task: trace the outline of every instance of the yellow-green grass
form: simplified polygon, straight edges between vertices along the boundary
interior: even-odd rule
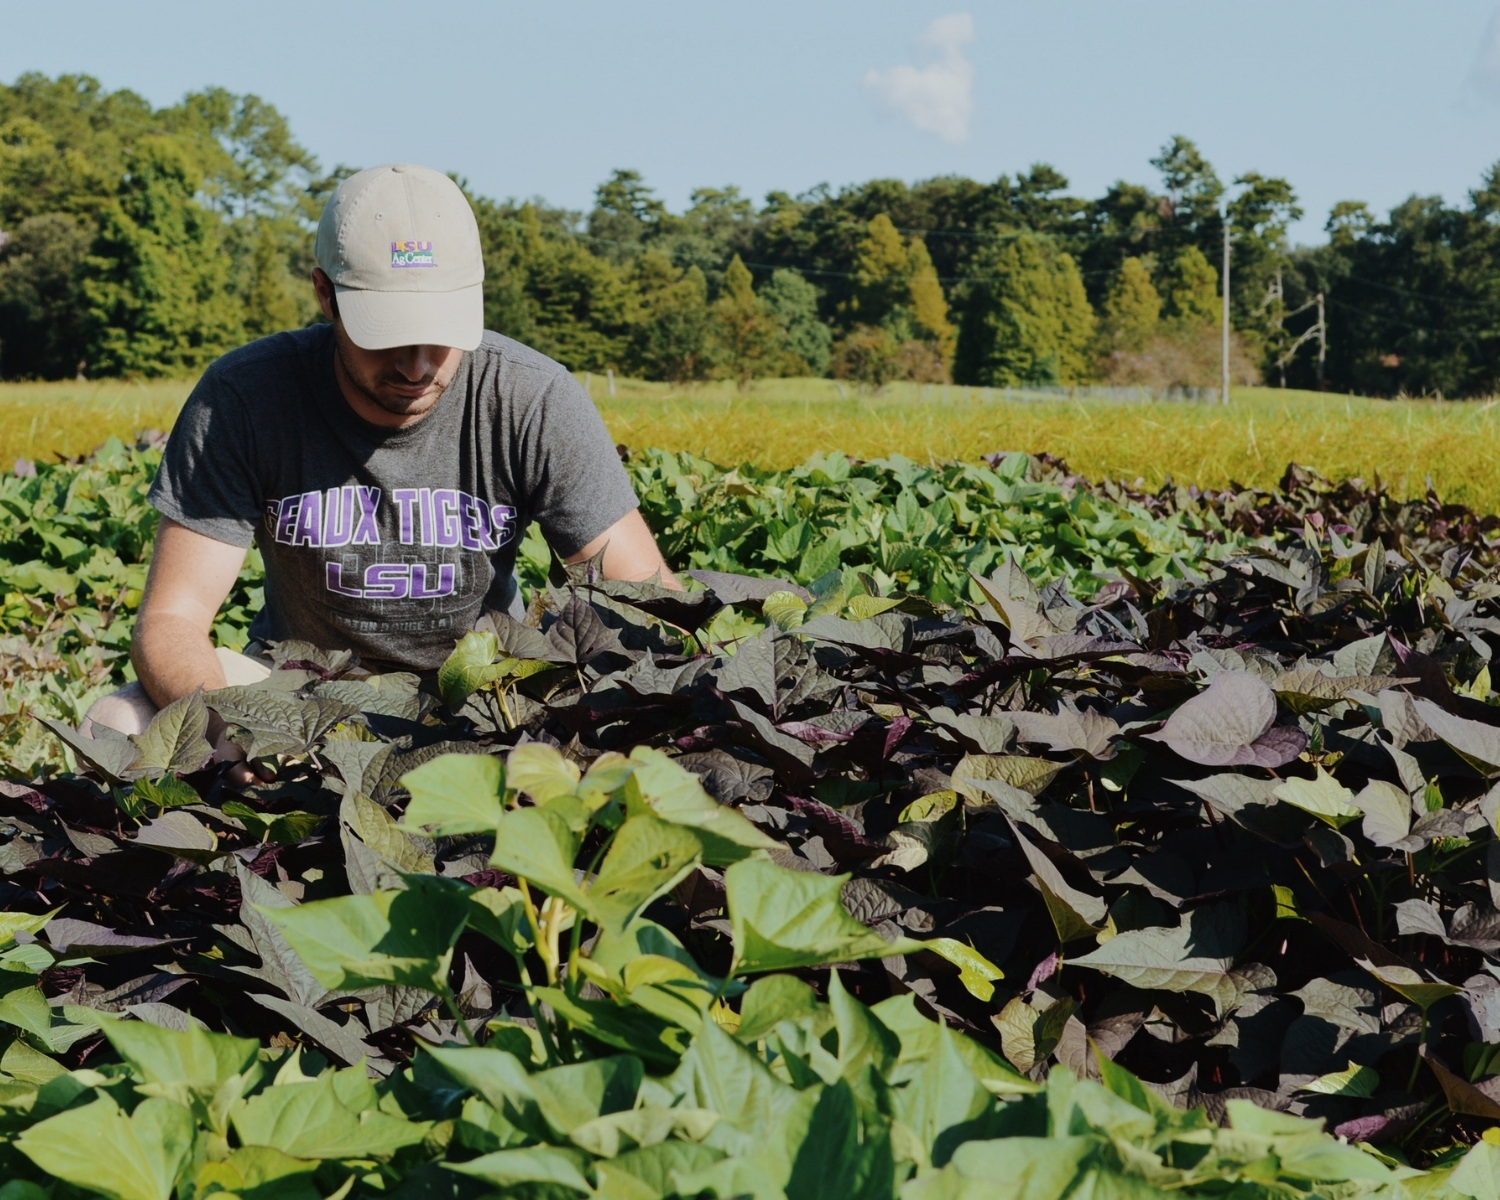
[[[1057,454],[1086,477],[1142,478],[1153,487],[1169,479],[1202,486],[1273,485],[1292,460],[1313,467],[1331,478],[1378,476],[1402,497],[1422,494],[1430,477],[1443,498],[1489,512],[1500,511],[1500,406],[1492,402],[1447,403],[1378,400],[1267,388],[1234,389],[1229,406],[1159,402],[1140,405],[1086,399],[1074,402],[1005,402],[977,389],[894,386],[884,395],[860,395],[824,380],[767,381],[742,394],[725,385],[706,386],[692,392],[647,391],[652,385],[621,385],[610,400],[596,376],[593,391],[616,439],[632,447],[657,445],[700,453],[719,462],[784,468],[817,451],[839,450],[859,458],[898,453],[919,461],[974,457],[1000,449]]]
[[[168,430],[191,389],[192,381],[161,381],[143,383],[112,380],[53,383],[0,383],[0,471],[9,471],[18,458],[43,461],[85,454],[112,435],[125,439],[140,431],[149,429]]]
[[[1231,404],[1003,401],[1001,393],[955,387],[895,385],[874,396],[828,380],[766,380],[743,392],[726,382],[682,387],[620,379],[611,398],[605,376],[594,374],[587,383],[616,440],[633,447],[693,451],[721,463],[786,468],[821,450],[870,457],[899,453],[920,461],[975,457],[1000,449],[1057,454],[1083,475],[1212,485],[1274,485],[1288,462],[1298,461],[1334,478],[1378,475],[1403,497],[1421,494],[1429,477],[1443,497],[1488,512],[1500,512],[1500,404],[1390,401],[1263,388],[1235,389]],[[190,383],[139,383],[0,384],[0,470],[18,458],[82,453],[111,434],[126,437],[141,427],[167,428]]]

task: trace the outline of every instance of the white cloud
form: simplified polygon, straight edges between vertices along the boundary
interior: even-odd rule
[[[919,130],[934,134],[951,144],[967,140],[973,109],[973,65],[963,56],[962,47],[975,39],[973,19],[967,11],[943,16],[933,21],[922,34],[922,43],[934,51],[934,59],[925,66],[898,65],[883,71],[870,69],[863,84],[877,94],[887,106],[901,114]]]
[[[1465,91],[1472,97],[1500,103],[1500,9],[1496,9],[1490,20],[1478,49],[1465,84]]]

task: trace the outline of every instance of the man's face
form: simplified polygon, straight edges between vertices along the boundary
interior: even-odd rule
[[[339,380],[347,400],[360,416],[375,424],[396,427],[413,423],[433,409],[461,363],[463,352],[457,348],[433,345],[411,345],[382,350],[366,350],[354,344],[338,317],[335,291],[331,282],[321,269],[314,269],[314,284],[323,313],[333,322]]]

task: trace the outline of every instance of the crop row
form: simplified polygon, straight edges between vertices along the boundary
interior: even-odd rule
[[[903,460],[854,465],[840,456],[820,457],[787,473],[723,470],[690,456],[652,452],[630,459],[629,470],[671,562],[686,567],[777,574],[808,584],[839,564],[867,573],[872,589],[947,599],[972,594],[965,570],[985,572],[1007,552],[1019,553],[1028,570],[1045,578],[1067,576],[1085,594],[1100,586],[1100,576],[1120,568],[1149,578],[1184,574],[1223,537],[1211,526],[1196,533],[1179,518],[1126,497],[1096,496],[1019,455],[1001,463],[920,468]],[[114,440],[85,461],[40,466],[34,476],[0,476],[0,683],[5,691],[0,767],[25,777],[63,762],[28,717],[34,713],[77,722],[92,699],[128,678],[127,648],[157,521],[145,498],[161,454],[155,444],[128,448]],[[262,560],[253,548],[214,632],[220,644],[238,647],[260,602]],[[522,544],[519,566],[524,585],[531,591],[544,582],[550,559],[535,529]]]
[[[939,602],[980,599],[969,577],[1013,558],[1038,582],[1066,578],[1075,595],[1087,597],[1118,575],[1152,583],[1190,577],[1239,548],[1347,517],[1359,524],[1358,534],[1447,539],[1472,549],[1487,562],[1490,526],[1467,511],[1435,502],[1398,504],[1382,492],[1347,484],[1334,488],[1304,473],[1291,472],[1279,490],[1208,493],[1176,488],[1150,493],[1080,479],[1050,460],[998,454],[988,462],[922,466],[900,458],[853,463],[839,455],[819,455],[791,471],[728,470],[689,455],[650,451],[628,457],[627,466],[669,560],[679,567],[780,576],[809,585],[835,566],[857,570],[873,594],[918,596]],[[36,714],[77,722],[93,699],[129,678],[128,645],[157,519],[144,499],[160,458],[159,444],[125,447],[114,439],[86,460],[39,466],[31,476],[0,476],[0,770],[26,778],[64,763],[29,717]],[[253,548],[214,632],[220,644],[238,647],[260,602],[262,562]],[[533,529],[522,545],[518,569],[528,592],[543,584],[549,565],[548,551]],[[758,628],[728,615],[718,633]]]
[[[1134,494],[1019,455],[977,467],[821,459],[774,476],[652,454],[630,463],[654,528],[702,587],[684,596],[526,557],[537,627],[495,617],[462,641],[430,691],[409,675],[368,676],[350,657],[287,643],[269,683],[181,701],[138,739],[80,737],[71,718],[28,725],[71,746],[79,772],[0,785],[0,901],[17,934],[0,1019],[11,1029],[12,1169],[78,1179],[28,1131],[106,1123],[127,1142],[188,1111],[171,1185],[275,1148],[318,1190],[379,1186],[468,1162],[491,1185],[543,1184],[621,1195],[687,1193],[967,1195],[1025,1167],[1033,1135],[1058,1172],[1037,1196],[1150,1186],[1195,1193],[1237,1182],[1245,1195],[1388,1189],[1488,1196],[1489,1142],[1465,1149],[1500,1112],[1500,912],[1500,708],[1492,704],[1489,662],[1499,634],[1492,519],[1291,471],[1276,492]],[[150,535],[141,453],[112,447],[95,461],[5,482],[0,504],[16,516],[6,620],[108,680]],[[414,1141],[295,1143],[249,1117],[306,1069],[349,1111],[327,1123],[432,1122]],[[207,706],[229,722],[249,754],[279,767],[275,783],[235,795],[205,762]],[[192,1088],[144,1058],[138,1028],[111,1013],[174,1029],[216,1063]],[[647,1190],[611,1178],[609,1161],[661,1145]],[[199,1022],[267,1047],[249,1055],[190,1032]],[[1373,1148],[1349,1158],[1309,1120]]]

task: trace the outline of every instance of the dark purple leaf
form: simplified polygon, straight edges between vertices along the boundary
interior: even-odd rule
[[[157,947],[169,944],[166,938],[123,934],[102,926],[74,918],[58,917],[50,921],[43,931],[49,945],[56,951],[70,955],[107,955]]]
[[[1342,1138],[1352,1143],[1361,1142],[1374,1142],[1393,1124],[1388,1117],[1378,1114],[1369,1116],[1354,1118],[1336,1125],[1332,1130],[1334,1136]]]
[[[786,799],[793,811],[805,820],[822,839],[830,854],[840,862],[860,861],[883,853],[889,848],[867,837],[862,827],[838,811],[817,801],[788,795]]]
[[[815,598],[812,593],[799,585],[783,579],[758,577],[705,570],[689,570],[682,573],[701,583],[725,604],[748,603],[758,604],[774,592],[785,591],[791,592],[810,605]]]
[[[44,813],[51,807],[51,803],[44,794],[27,785],[9,781],[0,780],[0,796],[12,801],[16,801],[38,814]]]
[[[1276,768],[1296,758],[1306,746],[1306,737],[1296,728],[1274,728],[1277,698],[1266,682],[1244,671],[1221,671],[1212,677],[1206,690],[1177,709],[1159,732],[1143,736],[1166,743],[1179,756],[1205,766],[1249,765]]]
[[[586,665],[601,654],[622,649],[617,632],[609,628],[581,594],[575,592],[546,635],[560,661],[581,665]]]
[[[891,720],[890,724],[885,736],[882,751],[882,757],[886,759],[890,758],[912,727],[913,723],[912,718],[905,716],[897,716]]]
[[[1033,992],[1042,983],[1050,979],[1056,974],[1059,963],[1058,953],[1054,951],[1039,963],[1032,971],[1023,990],[1026,994]]]

